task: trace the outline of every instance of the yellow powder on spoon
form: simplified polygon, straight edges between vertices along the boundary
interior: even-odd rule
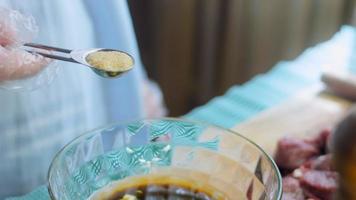
[[[126,71],[132,68],[133,66],[133,60],[130,56],[125,53],[117,51],[99,51],[91,53],[86,57],[86,60],[90,65],[94,67],[105,71],[114,72],[121,72]]]

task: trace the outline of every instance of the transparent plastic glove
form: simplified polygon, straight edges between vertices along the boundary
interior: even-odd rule
[[[57,66],[50,66],[46,68],[52,61],[39,55],[32,54],[25,51],[20,48],[23,43],[30,42],[35,37],[38,32],[38,28],[33,17],[20,14],[18,11],[11,10],[4,8],[0,8],[0,87],[7,89],[15,89],[32,90],[37,88],[46,83],[48,83],[53,79]]]

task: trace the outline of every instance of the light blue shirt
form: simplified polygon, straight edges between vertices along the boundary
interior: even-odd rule
[[[108,80],[97,76],[89,69],[73,64],[58,62],[60,69],[58,75],[51,84],[32,92],[15,93],[10,91],[0,90],[0,199],[9,196],[25,194],[40,185],[45,183],[47,170],[54,154],[70,140],[84,132],[112,121],[133,119],[143,117],[140,85],[146,77],[141,64],[131,19],[126,0],[107,0],[103,1],[93,0],[59,0],[55,1],[41,0],[32,1],[14,0],[0,0],[0,6],[10,7],[33,15],[37,21],[40,31],[38,38],[35,42],[71,49],[76,49],[96,47],[105,47],[119,49],[129,52],[135,59],[135,68],[131,72],[119,79]]]

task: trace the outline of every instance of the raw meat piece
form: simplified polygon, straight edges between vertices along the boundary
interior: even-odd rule
[[[287,200],[296,200],[300,199],[315,200],[327,200],[332,199],[337,190],[338,174],[335,170],[332,159],[333,158],[331,154],[323,155],[329,151],[329,145],[331,137],[331,130],[325,129],[313,138],[307,139],[301,139],[289,137],[285,137],[278,142],[275,158],[276,163],[280,167],[281,173],[287,175],[283,179],[283,190],[284,194],[282,199]]]
[[[300,179],[300,184],[304,191],[306,196],[311,198],[315,198],[316,197],[325,200],[331,200],[333,196],[337,189],[338,176],[337,172],[327,171],[312,170],[308,170],[306,171],[305,171]]]
[[[290,176],[288,176],[283,178],[283,193],[282,200],[303,200],[305,199],[302,188],[301,187],[298,180]]]
[[[321,154],[326,154],[324,153],[328,152],[328,144],[330,140],[331,136],[331,131],[329,129],[325,129],[322,131],[317,135],[313,138],[306,140],[306,142],[308,142],[312,144],[312,145],[316,145],[320,150]]]
[[[335,171],[335,168],[332,161],[332,155],[330,154],[326,154],[328,155],[323,155],[316,158],[312,159],[304,164],[303,167],[310,169],[318,170],[331,171]]]
[[[282,139],[278,142],[275,160],[278,166],[284,169],[293,170],[297,168],[307,161],[313,157],[319,155],[320,151],[317,145],[314,144],[301,139],[295,138],[289,138],[287,137]]]

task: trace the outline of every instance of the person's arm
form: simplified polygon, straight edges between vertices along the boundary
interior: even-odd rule
[[[33,18],[29,16],[22,15],[17,11],[12,10],[5,8],[0,7],[0,82],[3,81],[15,80],[24,78],[35,75],[50,63],[50,59],[47,59],[41,56],[32,54],[25,51],[20,48],[23,43],[30,42],[37,33],[38,29]]]

